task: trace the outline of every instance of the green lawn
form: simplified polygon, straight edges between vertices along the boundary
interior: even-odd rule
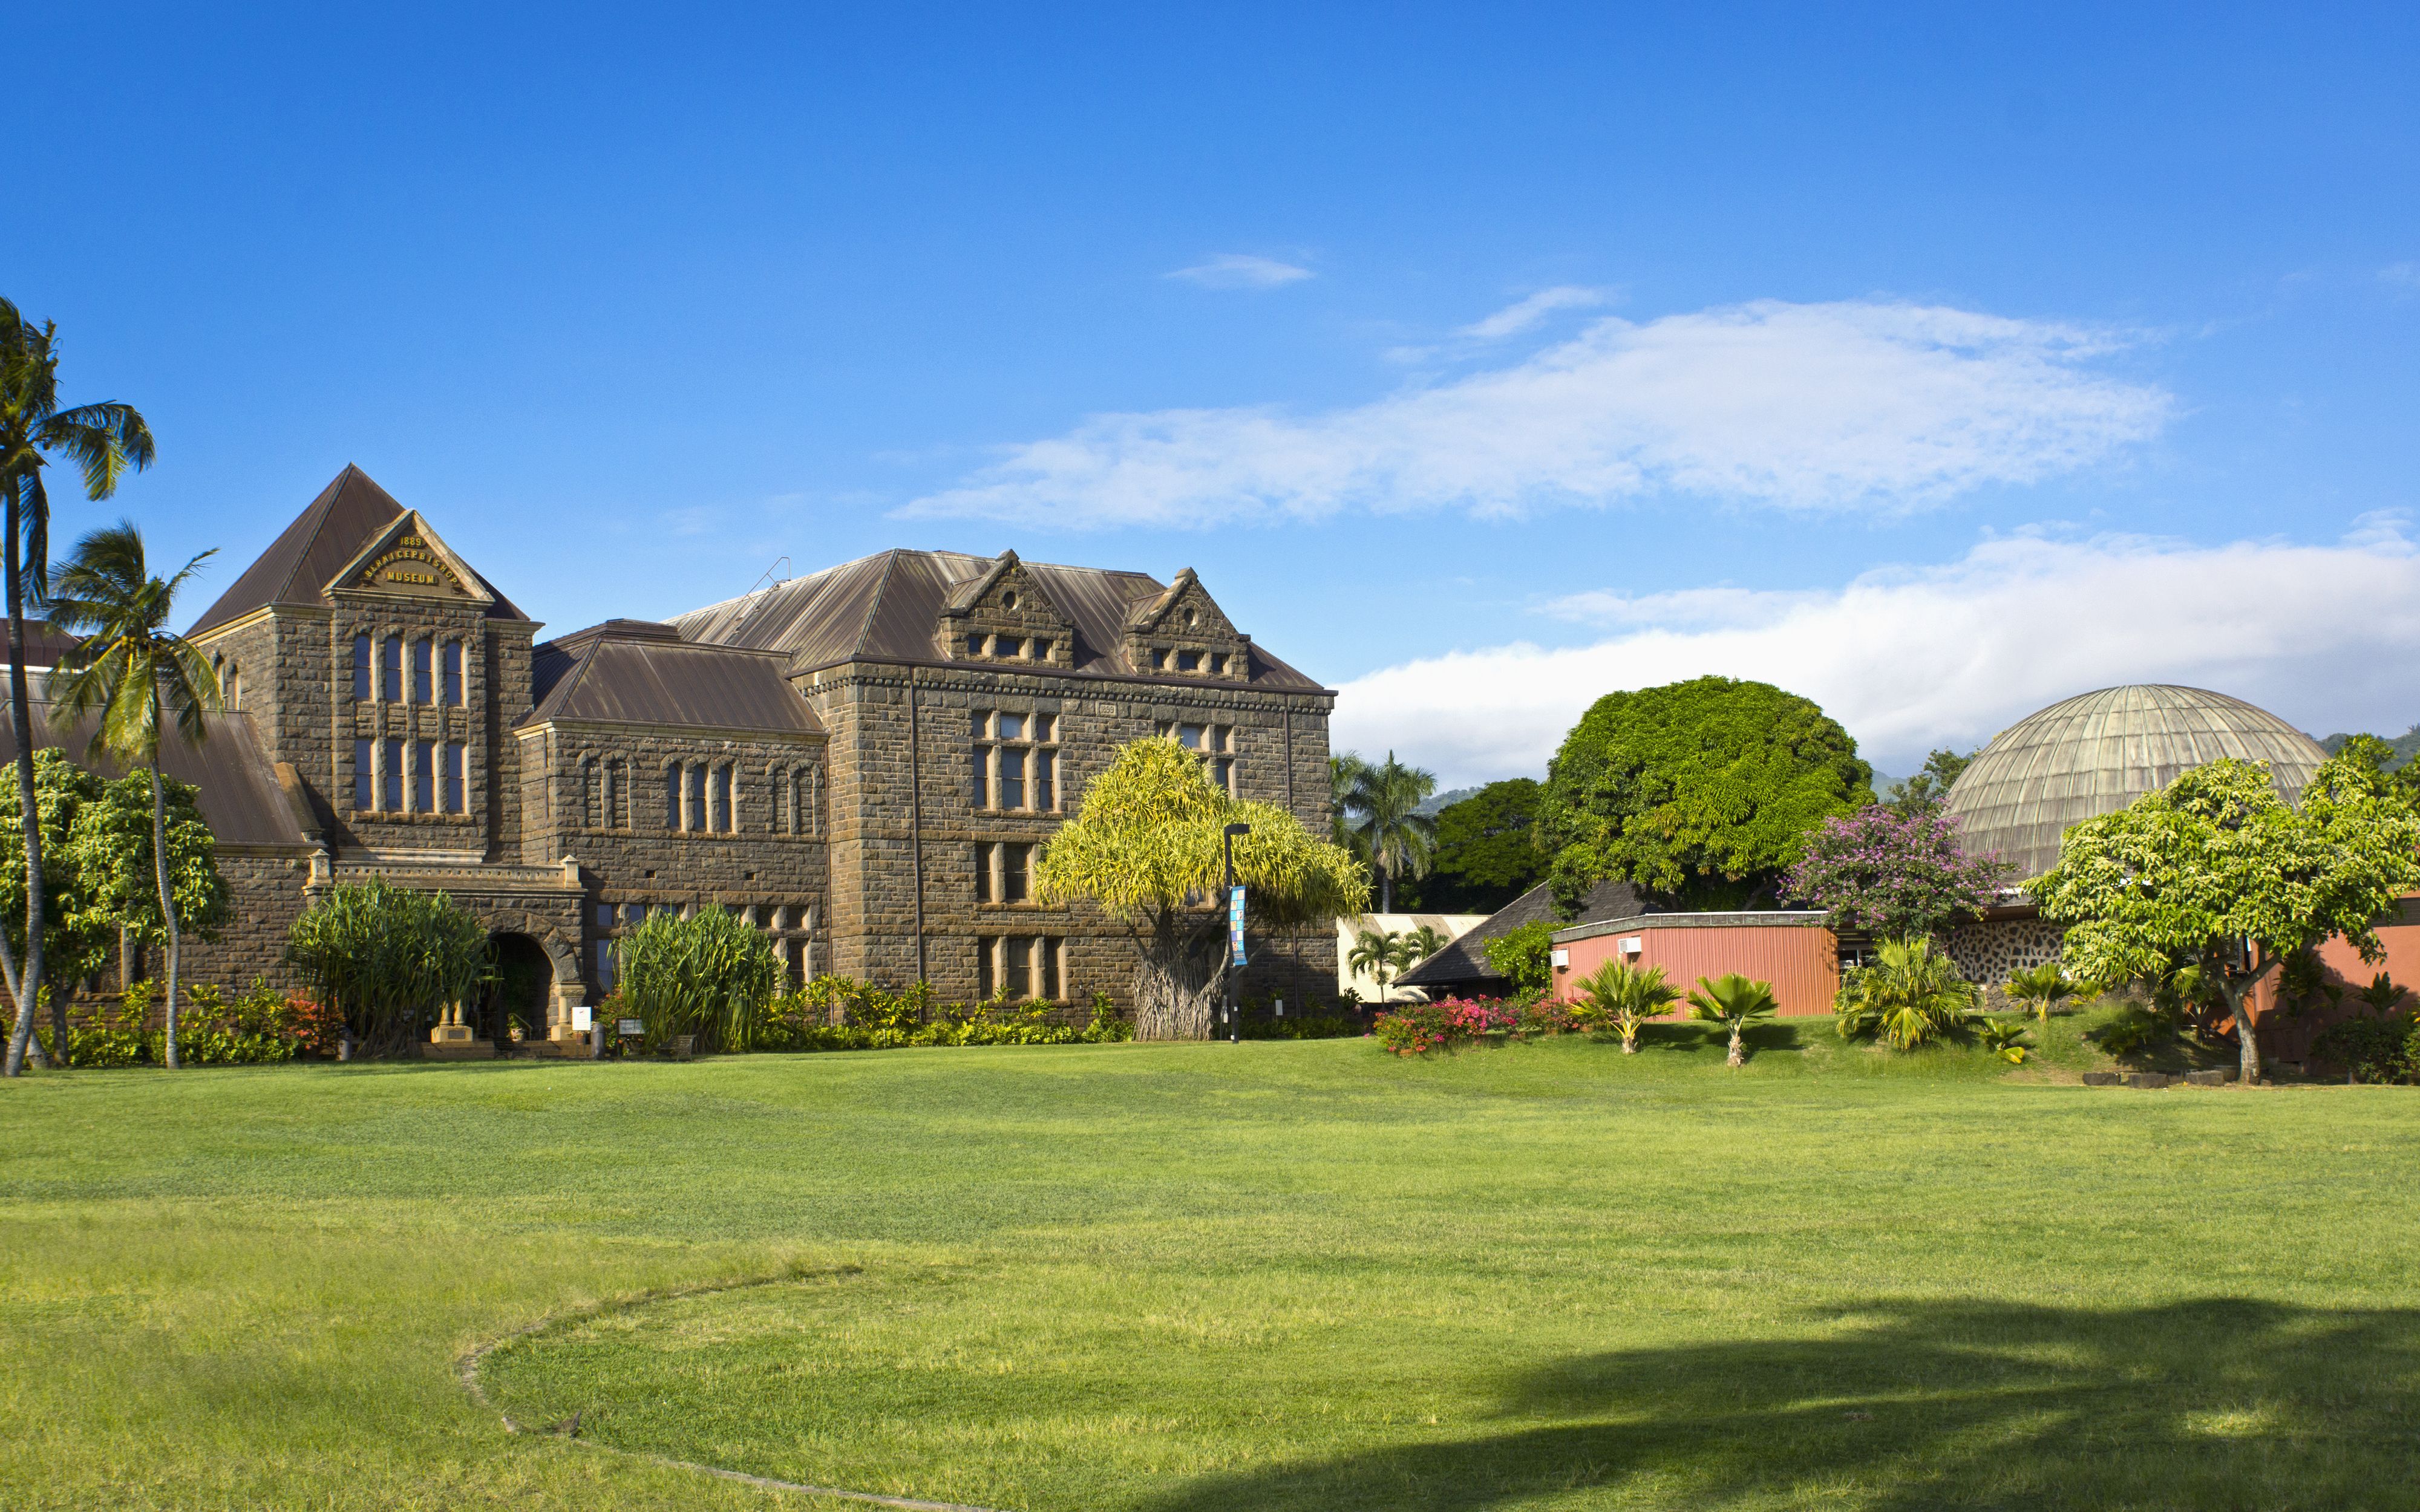
[[[817,1505],[589,1447],[599,1443],[795,1479],[1043,1512],[1639,1507],[2409,1507],[2420,1461],[2420,1092],[2391,1088],[2090,1090],[1960,1051],[1901,1058],[1839,1044],[1824,1021],[1776,1027],[1743,1072],[1692,1029],[1666,1028],[1645,1055],[1569,1040],[1403,1063],[1364,1042],[942,1050],[653,1064],[523,1064],[70,1073],[1,1087],[0,1506],[556,1508]],[[506,1434],[455,1378],[465,1351],[552,1318],[488,1358],[481,1380],[497,1403],[535,1426],[580,1415],[582,1439]],[[2053,1026],[2054,1067],[2082,1063],[2073,1019]],[[762,1282],[621,1307],[642,1292]]]

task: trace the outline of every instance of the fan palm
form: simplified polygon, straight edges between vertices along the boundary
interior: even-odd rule
[[[2067,976],[2057,962],[2051,960],[2029,969],[2011,971],[2005,987],[2007,996],[2030,1005],[2039,1021],[2045,1023],[2059,1004],[2072,997],[2088,995],[2091,985]]]
[[[1668,982],[1663,967],[1641,967],[1619,959],[1609,961],[1577,983],[1581,998],[1601,1020],[1620,1031],[1624,1054],[1637,1054],[1638,1034],[1646,1023],[1664,1014],[1683,994]]]
[[[164,802],[158,756],[168,719],[186,743],[198,746],[208,735],[204,715],[221,706],[217,680],[201,649],[167,628],[176,594],[213,551],[202,551],[166,580],[150,576],[140,532],[129,522],[85,534],[57,578],[51,622],[62,629],[89,632],[87,639],[63,656],[52,681],[53,720],[62,733],[87,715],[100,714],[86,755],[148,769],[153,810],[152,848],[166,951],[165,1064],[177,1068],[181,932],[168,872]]]
[[[1883,941],[1873,961],[1843,986],[1838,1026],[1843,1036],[1877,1035],[1895,1049],[1911,1050],[1958,1033],[1974,1017],[1977,991],[1960,976],[1953,962],[1927,935]]]
[[[25,608],[29,599],[38,607],[48,594],[49,504],[41,472],[54,453],[80,468],[85,495],[96,501],[110,496],[126,470],[146,468],[154,457],[154,443],[143,416],[129,405],[106,402],[60,409],[57,405],[55,325],[27,321],[13,303],[0,298],[0,497],[5,497],[5,542],[0,544],[6,577],[10,717],[16,747],[20,817],[29,882],[43,875],[32,753],[34,746],[24,654]],[[9,956],[5,930],[0,932],[0,962],[19,1008],[5,1058],[5,1075],[22,1072],[42,981],[43,888],[29,885],[25,956],[22,968]]]
[[[1778,1005],[1771,983],[1749,979],[1735,972],[1715,979],[1699,978],[1697,989],[1686,995],[1692,1018],[1721,1025],[1729,1030],[1728,1066],[1737,1068],[1745,1063],[1744,1034],[1745,1027],[1776,1012]]]
[[[1358,842],[1357,848],[1376,871],[1380,887],[1380,912],[1392,912],[1394,880],[1399,874],[1416,878],[1425,875],[1435,844],[1436,818],[1419,811],[1421,803],[1435,791],[1436,778],[1430,772],[1400,764],[1390,750],[1384,764],[1364,766],[1354,778],[1343,807]]]

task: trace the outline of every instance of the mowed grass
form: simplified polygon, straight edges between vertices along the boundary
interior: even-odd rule
[[[1,1087],[0,1506],[29,1507],[700,1507],[818,1504],[594,1448],[600,1444],[790,1479],[1020,1509],[1902,1507],[2408,1507],[2420,1460],[2420,1092],[2391,1088],[2100,1090],[1958,1050],[1902,1057],[1840,1044],[1824,1020],[1776,1026],[1741,1072],[1696,1030],[1666,1026],[1645,1055],[1575,1039],[1403,1062],[1364,1042],[945,1050],[644,1065],[528,1064],[77,1073]],[[540,1323],[488,1357],[480,1378],[496,1403],[535,1427],[580,1416],[580,1438],[506,1434],[455,1377],[464,1352]],[[2054,1068],[2086,1056],[2070,1019],[2051,1030]]]

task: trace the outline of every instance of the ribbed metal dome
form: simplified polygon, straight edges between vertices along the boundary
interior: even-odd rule
[[[2070,825],[2123,808],[2142,794],[2162,788],[2186,769],[2226,757],[2268,761],[2280,795],[2294,802],[2326,754],[2310,737],[2273,715],[2242,701],[2205,689],[2162,685],[2136,685],[2086,693],[2042,709],[1999,733],[1960,776],[1947,795],[1945,808],[1961,823],[1962,843],[1970,855],[1994,852],[2016,867],[2015,882],[2040,874],[2056,861],[2061,837]]]

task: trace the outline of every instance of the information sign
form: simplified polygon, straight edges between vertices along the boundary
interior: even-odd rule
[[[618,1021],[618,1034],[624,1037],[644,1037],[644,1029],[643,1021],[635,1018],[623,1018]]]

